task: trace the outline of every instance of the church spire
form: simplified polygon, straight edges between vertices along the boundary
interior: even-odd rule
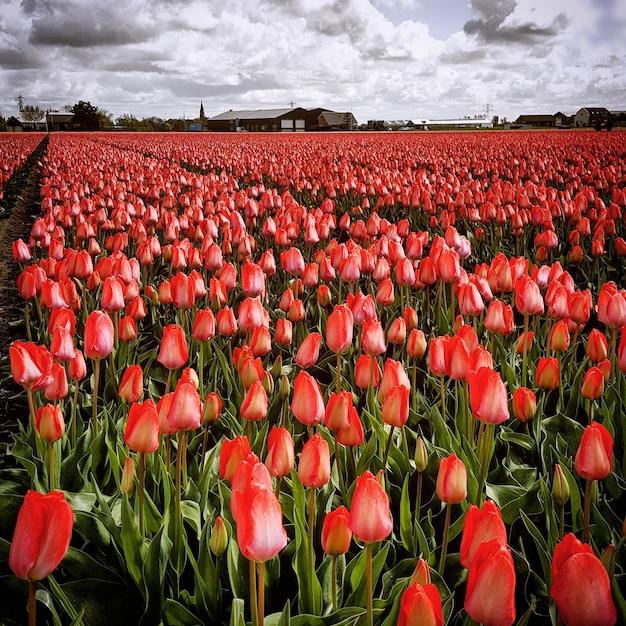
[[[204,121],[206,118],[205,119],[205,114],[203,106],[203,102],[201,101],[199,116],[200,121]]]

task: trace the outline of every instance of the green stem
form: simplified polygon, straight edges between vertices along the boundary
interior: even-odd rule
[[[416,501],[416,506],[415,511],[416,521],[419,521],[421,502],[422,485],[423,479],[423,472],[418,472],[417,480]]]
[[[54,458],[53,442],[48,442],[49,469],[49,491],[54,491],[55,487]]]
[[[255,561],[249,560],[249,574],[250,596],[251,618],[252,626],[258,626],[258,609],[257,592],[256,569]]]
[[[28,622],[29,626],[36,626],[36,593],[37,581],[29,581],[29,590],[28,613]]]
[[[563,538],[564,534],[565,515],[564,506],[562,503],[560,506],[559,504],[559,540]]]
[[[76,447],[76,438],[77,430],[76,419],[77,407],[79,388],[79,382],[75,380],[74,392],[72,404],[71,415],[70,438],[72,448]]]
[[[369,626],[373,626],[374,622],[373,617],[373,600],[372,577],[373,546],[373,545],[370,541],[365,545],[366,553],[366,599],[367,619],[366,624]]]
[[[438,571],[440,575],[443,575],[447,553],[448,540],[450,523],[451,515],[451,504],[446,504],[446,514],[445,519],[443,540]]]
[[[393,436],[394,428],[392,425],[390,429],[384,453],[382,466],[383,472],[387,473],[386,472],[387,463],[388,457],[389,452]]]
[[[443,374],[440,378],[440,385],[441,407],[441,413],[444,424],[446,420],[445,395],[445,384],[444,377]]]
[[[479,508],[482,504],[483,496],[483,490],[487,474],[488,454],[491,438],[493,431],[493,424],[487,424],[485,429],[479,439],[479,445],[481,445],[481,466],[478,486],[477,501]],[[481,421],[481,427],[484,425]]]
[[[264,608],[265,586],[265,567],[263,562],[258,562],[258,591],[257,595],[258,603],[257,622],[258,626],[264,626]]]
[[[336,393],[339,394],[341,390],[341,353],[337,353],[336,360]]]
[[[311,487],[309,493],[308,525],[308,544],[309,566],[309,574],[308,578],[309,592],[309,597],[313,599],[313,578],[315,575],[315,555],[313,543],[313,537],[314,531],[316,498],[315,497],[315,487]],[[315,609],[312,605],[311,610]]]
[[[144,495],[145,473],[145,453],[141,452],[139,454],[139,488],[138,493],[139,515],[139,520],[140,532],[142,539],[145,535],[145,527],[144,504]]]
[[[526,388],[527,374],[526,368],[527,360],[527,351],[529,323],[529,319],[528,315],[524,315],[524,330],[523,341],[522,364],[522,386]]]
[[[98,389],[99,376],[100,370],[100,360],[96,359],[94,362],[94,377],[92,399],[92,416],[93,436],[96,437],[98,433],[97,401]]]
[[[587,479],[586,482],[585,496],[583,518],[583,524],[582,543],[588,543],[589,537],[589,528],[590,508],[591,494],[592,480]]]
[[[331,612],[337,611],[339,607],[338,603],[337,580],[337,555],[332,555],[331,566],[331,591],[332,605]]]

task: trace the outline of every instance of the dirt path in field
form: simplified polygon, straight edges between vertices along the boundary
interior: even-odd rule
[[[20,271],[18,264],[13,260],[12,243],[19,238],[27,239],[39,205],[39,178],[36,165],[38,160],[45,150],[47,143],[46,137],[25,164],[23,168],[14,174],[14,179],[7,184],[9,208],[8,216],[0,220],[0,364],[3,381],[0,385],[0,468],[4,466],[5,444],[10,442],[12,434],[17,431],[18,419],[27,419],[28,411],[26,400],[12,400],[13,396],[21,391],[21,387],[17,386],[10,377],[10,365],[8,355],[9,345],[16,339],[26,339],[20,332],[16,334],[11,324],[23,317],[23,302],[17,290],[16,281]]]

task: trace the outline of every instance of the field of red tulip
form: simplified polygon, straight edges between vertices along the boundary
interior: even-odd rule
[[[0,477],[0,623],[65,624],[372,626],[443,625],[626,624],[626,136],[623,132],[508,132],[396,134],[52,134],[38,164],[40,213],[27,236],[13,244],[23,316],[12,325],[18,335],[1,361],[4,382],[23,389],[14,400],[25,408]],[[0,165],[5,181],[38,144],[28,136],[0,135]]]

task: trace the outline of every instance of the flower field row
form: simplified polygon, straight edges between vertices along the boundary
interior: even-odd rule
[[[626,404],[626,156],[623,133],[560,132],[297,135],[53,134],[39,163],[41,211],[27,238],[13,243],[24,315],[5,364],[5,375],[20,385],[29,410],[8,453],[0,500],[0,587],[9,623],[22,623],[26,603],[32,621],[38,608],[51,623],[234,624],[536,624],[612,624],[625,620]]]

